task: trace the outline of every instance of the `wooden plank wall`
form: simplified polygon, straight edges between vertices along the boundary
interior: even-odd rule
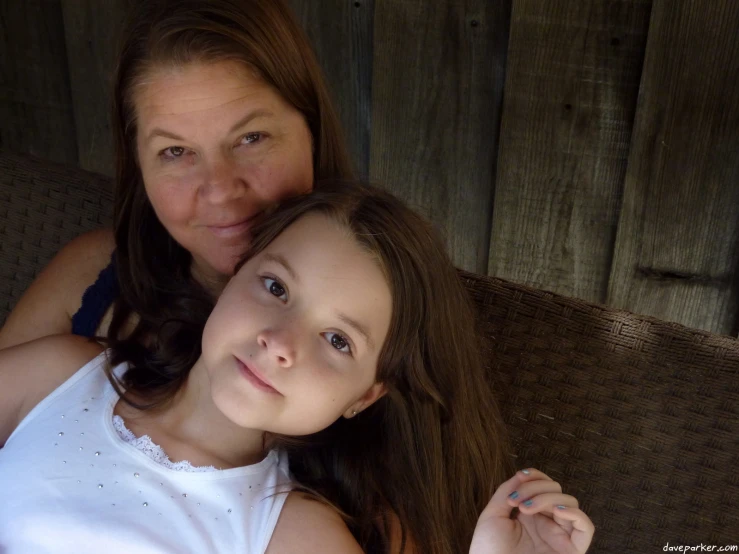
[[[126,12],[125,0],[106,0],[102,2],[94,0],[65,0],[62,5],[67,54],[75,120],[77,142],[79,153],[79,166],[90,171],[111,175],[114,170],[113,141],[110,124],[112,80],[115,69],[116,57],[120,28]]]
[[[736,332],[739,258],[739,24],[739,2],[655,0],[636,119],[608,297],[608,304],[719,332]]]
[[[509,21],[508,4],[501,0],[457,0],[445,2],[445,9],[430,9],[424,0],[385,0],[377,3],[374,53],[371,161],[370,175],[426,214],[445,231],[453,262],[467,270],[484,273],[487,266],[487,246],[493,194],[499,120],[504,78],[504,63]]]
[[[596,302],[605,301],[613,247],[649,21],[651,0],[627,0],[620,2],[597,0],[514,0],[511,29],[506,86],[488,270],[490,274]]]
[[[29,153],[60,162],[75,164],[77,160],[77,145],[67,66],[60,0],[29,0],[16,2],[0,1],[0,148]]]
[[[453,259],[460,267],[722,333],[739,333],[739,99],[739,3],[731,0],[438,0],[288,0],[310,37],[333,92],[360,175],[382,183],[428,215],[446,233]],[[111,175],[113,165],[108,92],[116,42],[126,0],[34,0],[0,3],[0,147],[33,153]]]
[[[322,68],[331,88],[357,168],[358,173],[363,179],[369,176],[370,130],[371,125],[372,61],[375,0],[348,1],[344,0],[290,0],[291,5],[311,40]]]

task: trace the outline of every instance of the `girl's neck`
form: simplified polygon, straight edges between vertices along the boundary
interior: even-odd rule
[[[114,413],[122,417],[128,429],[136,436],[148,435],[154,443],[159,445],[173,462],[185,460],[196,466],[211,465],[222,470],[256,464],[266,457],[264,433],[260,430],[246,429],[238,426],[224,416],[212,401],[207,373],[200,359],[191,370],[184,385],[171,401],[161,408],[153,411],[139,411],[119,401]]]

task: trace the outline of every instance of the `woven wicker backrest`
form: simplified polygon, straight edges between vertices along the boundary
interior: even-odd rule
[[[739,396],[739,341],[522,286],[496,279],[462,272],[462,276],[478,308],[479,329],[487,340],[486,351],[491,379],[511,434],[517,467],[537,466],[562,483],[565,489],[578,497],[598,528],[592,552],[661,553],[665,545],[739,545],[739,424],[737,400]]]
[[[665,545],[739,544],[739,423],[736,404],[739,396],[739,341],[564,297],[493,278],[461,272],[478,310],[479,328],[485,338],[490,377],[511,433],[516,467],[540,467],[578,497],[598,527],[592,552],[617,553],[660,553]],[[110,224],[111,182],[105,177],[35,159],[0,153],[0,324],[34,276],[63,244],[82,232]]]
[[[81,233],[112,224],[112,187],[110,179],[96,174],[34,158],[0,152],[0,326],[4,323],[7,315],[36,275],[62,246]]]

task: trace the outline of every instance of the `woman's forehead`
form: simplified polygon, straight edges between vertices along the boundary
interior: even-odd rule
[[[228,115],[235,118],[243,117],[244,110],[256,111],[277,117],[282,113],[295,110],[271,87],[240,64],[233,62],[206,63],[199,63],[176,67],[164,67],[150,70],[140,81],[133,90],[133,100],[140,123],[144,124],[150,119],[172,119],[181,116],[195,117],[200,116],[205,118],[220,114]]]

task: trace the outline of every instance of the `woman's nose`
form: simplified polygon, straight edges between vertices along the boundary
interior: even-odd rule
[[[296,355],[295,340],[286,329],[269,329],[261,332],[258,336],[258,340],[259,346],[267,351],[268,357],[274,361],[281,367],[290,367],[294,364]]]
[[[208,167],[204,186],[201,192],[210,204],[223,204],[240,197],[246,192],[247,186],[245,179],[240,173],[238,166],[233,161],[226,158],[222,158],[211,162]]]

